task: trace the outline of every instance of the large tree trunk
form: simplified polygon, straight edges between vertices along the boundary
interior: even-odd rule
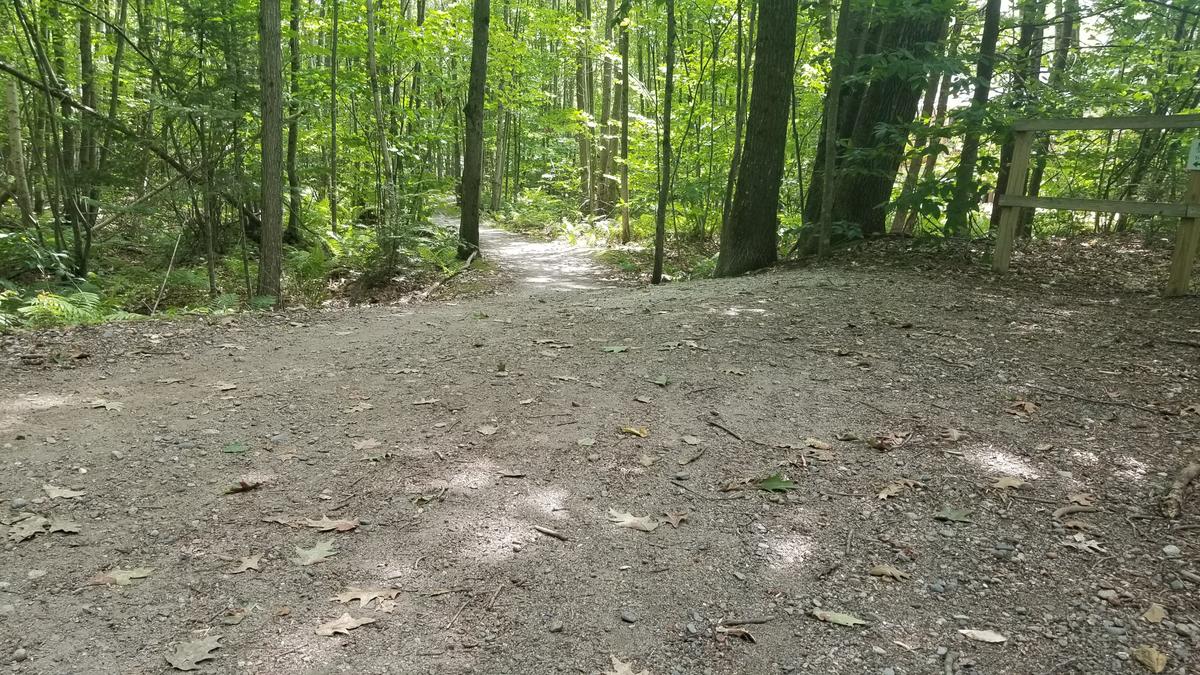
[[[338,215],[338,118],[339,22],[339,7],[341,0],[329,0],[331,4],[330,64],[329,107],[330,122],[329,139],[330,148],[329,159],[329,195],[330,231],[334,234],[339,234]]]
[[[629,152],[629,94],[630,90],[629,55],[629,26],[626,18],[622,23],[620,30],[621,77],[621,119],[620,142],[621,166],[620,170],[622,213],[621,244],[629,243],[632,237],[630,216],[629,193],[629,170],[628,166]]]
[[[290,57],[290,91],[287,145],[287,174],[289,190],[289,199],[288,222],[285,238],[293,244],[301,240],[301,186],[297,166],[300,102],[299,74],[301,66],[300,41],[301,17],[301,0],[291,0],[290,5],[291,14],[289,39]]]
[[[665,236],[666,218],[670,198],[672,171],[672,143],[671,139],[676,39],[676,23],[675,0],[666,0],[667,14],[667,35],[665,85],[663,99],[661,124],[662,130],[659,175],[659,187],[655,220],[654,258],[651,279],[651,284],[658,284],[662,282],[665,253]]]
[[[837,126],[837,143],[847,149],[842,169],[838,171],[832,206],[832,221],[858,225],[863,236],[884,234],[887,208],[903,156],[906,136],[895,132],[910,125],[915,117],[925,78],[912,76],[914,71],[927,70],[933,50],[945,35],[949,14],[935,8],[931,0],[914,0],[898,8],[890,5],[873,7],[853,6],[848,19],[846,49],[851,51],[848,60],[852,63],[839,93],[838,116],[832,120]],[[804,220],[810,223],[818,220],[825,199],[821,189],[824,179],[825,150],[823,143],[818,148]],[[875,64],[883,59],[891,64],[882,73],[872,76]]]
[[[466,134],[463,163],[460,228],[458,256],[464,260],[479,250],[479,232],[484,130],[484,98],[487,70],[487,54],[490,18],[490,0],[474,0],[472,36],[472,51],[467,101],[464,110],[466,121]]]
[[[737,62],[735,105],[735,128],[733,142],[733,150],[725,188],[721,226],[723,232],[728,225],[733,203],[733,197],[742,155],[742,139],[745,122],[750,76],[751,56],[747,45],[753,44],[758,4],[755,0],[751,0],[748,37],[743,23],[743,0],[738,0],[737,10],[738,24],[736,40]]]
[[[1001,0],[987,0],[980,50],[977,62],[974,93],[967,115],[967,129],[960,154],[960,160],[956,171],[953,194],[947,209],[946,231],[949,236],[970,234],[971,216],[978,206],[978,185],[975,179],[975,172],[983,128],[983,118],[991,89],[991,83],[995,68],[996,45],[999,32]]]
[[[746,142],[729,221],[722,231],[716,276],[731,276],[773,264],[778,257],[778,219],[779,195],[787,143],[787,128],[793,82],[798,0],[767,0],[762,3],[746,132]]]
[[[282,170],[283,158],[282,135],[283,102],[282,87],[282,45],[280,0],[260,0],[259,9],[260,75],[262,128],[261,147],[261,204],[260,259],[257,294],[274,298],[276,307],[282,307],[284,303],[281,290],[282,258]]]

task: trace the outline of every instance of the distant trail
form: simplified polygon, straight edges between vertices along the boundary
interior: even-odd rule
[[[560,242],[546,242],[491,227],[480,226],[480,246],[483,257],[495,263],[504,274],[512,277],[515,287],[522,293],[567,292],[617,287],[625,285],[618,273],[595,259],[596,250],[580,246],[573,246]]]

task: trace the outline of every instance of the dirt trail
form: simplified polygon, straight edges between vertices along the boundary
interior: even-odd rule
[[[494,261],[513,276],[518,292],[536,293],[543,292],[566,292],[617,287],[621,285],[611,269],[596,261],[595,256],[596,251],[560,241],[538,241],[493,227],[482,227],[480,231],[481,248],[489,259]]]
[[[1196,328],[1196,301],[1168,302],[1137,296],[1079,296],[1038,285],[997,287],[989,280],[879,269],[817,269],[660,287],[529,294],[532,289],[590,286],[594,274],[555,275],[568,258],[491,231],[484,236],[501,264],[535,279],[494,297],[411,307],[122,325],[6,339],[0,357],[0,514],[15,529],[0,555],[0,657],[19,673],[162,673],[176,643],[220,634],[222,645],[202,673],[596,673],[608,670],[613,656],[657,675],[759,673],[1133,673],[1142,644],[1162,652],[1174,674],[1195,665],[1200,624],[1198,503],[1192,497],[1180,530],[1155,515],[1162,490],[1198,443],[1197,414],[1179,414],[1200,401],[1195,347],[1164,342]],[[374,622],[333,638],[314,631],[344,613]],[[385,592],[383,606],[331,601],[351,586]],[[799,489],[721,491],[780,472]],[[113,568],[152,570],[128,585],[88,584]],[[660,521],[649,533],[611,523],[610,509]],[[323,517],[359,521],[351,532],[320,532],[301,523]],[[318,564],[300,565],[298,555],[330,539],[337,554]],[[79,533],[46,532],[36,516],[70,518]],[[813,617],[824,610],[853,615],[867,624],[841,627]],[[1092,502],[1094,510],[1054,518],[1071,497]],[[959,632],[995,630],[1008,642],[986,645]],[[1158,624],[1140,618],[1153,602],[1169,612]],[[49,499],[45,485],[86,493]],[[257,570],[232,573],[250,556],[262,556]],[[870,574],[886,563],[897,572],[891,580]],[[257,489],[227,495],[242,480]]]

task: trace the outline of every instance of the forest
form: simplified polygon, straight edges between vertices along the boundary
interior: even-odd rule
[[[1007,183],[1014,152],[1013,122],[1021,119],[1189,114],[1200,106],[1200,7],[1193,0],[864,0],[858,1],[636,0],[326,0],[181,2],[176,0],[14,0],[2,10],[10,28],[0,39],[6,172],[0,200],[0,322],[12,327],[178,312],[208,312],[396,297],[461,267],[480,217],[506,228],[612,247],[613,261],[652,280],[725,276],[883,236],[965,241],[993,238],[1001,211],[991,203]],[[1024,187],[1026,196],[1176,203],[1188,200],[1188,134],[1158,129],[1109,129],[1036,135]],[[1176,219],[1159,216],[1025,209],[1016,228],[1021,239],[1135,233],[1152,243],[1173,237]]]

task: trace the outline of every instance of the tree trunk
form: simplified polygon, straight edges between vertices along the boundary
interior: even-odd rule
[[[330,145],[329,162],[329,195],[330,231],[335,235],[339,233],[338,214],[338,140],[337,136],[338,120],[339,20],[339,7],[341,0],[328,0],[331,4],[330,63],[329,108],[330,122],[329,141]]]
[[[629,115],[630,111],[629,102],[630,83],[629,62],[629,18],[624,16],[620,29],[621,79],[621,120],[620,143],[621,165],[620,170],[622,213],[621,244],[628,244],[632,237],[630,216],[629,193]]]
[[[290,90],[288,131],[287,140],[287,174],[289,190],[289,215],[287,229],[285,235],[286,240],[294,244],[301,240],[301,186],[297,166],[300,102],[299,74],[301,67],[300,38],[301,22],[301,0],[291,0],[290,5],[291,14],[290,19],[289,45],[290,51]]]
[[[473,0],[472,50],[467,101],[464,111],[466,119],[466,137],[464,147],[460,226],[458,255],[464,260],[479,250],[479,233],[484,127],[484,98],[487,70],[487,54],[490,18],[490,0]]]
[[[966,115],[967,128],[955,176],[954,191],[947,209],[946,234],[953,236],[962,236],[971,233],[971,215],[978,206],[978,185],[975,179],[975,172],[982,132],[986,105],[990,95],[991,83],[995,68],[996,45],[999,32],[1001,0],[987,0],[980,50],[977,64],[973,97]]]
[[[675,0],[666,0],[667,22],[666,68],[661,121],[662,133],[661,142],[659,188],[656,210],[655,223],[654,257],[651,283],[656,285],[662,282],[665,253],[665,237],[666,217],[670,198],[672,171],[672,153],[671,136],[676,40],[676,23]]]
[[[506,161],[505,145],[506,139],[507,116],[503,104],[498,104],[496,112],[496,137],[493,160],[490,201],[489,207],[492,212],[500,211],[502,203],[503,193],[504,169]]]
[[[1062,91],[1070,50],[1074,47],[1079,5],[1078,0],[1057,0],[1057,13],[1060,19],[1056,29],[1054,50],[1049,72],[1047,85],[1051,91]],[[1036,146],[1034,165],[1030,175],[1027,194],[1035,198],[1039,196],[1042,183],[1050,154],[1050,139],[1044,136]],[[1022,216],[1021,230],[1031,232],[1035,209],[1024,209]]]
[[[732,276],[773,264],[778,257],[778,219],[779,195],[787,144],[787,128],[793,82],[798,0],[770,0],[762,3],[759,29],[755,49],[753,79],[746,130],[746,142],[728,225],[722,231],[716,276]]]
[[[21,217],[22,226],[27,230],[36,232],[38,242],[42,241],[41,231],[33,207],[25,167],[21,120],[19,87],[15,80],[9,79],[6,84],[6,103],[7,113],[8,169],[13,178],[12,188]]]
[[[821,191],[819,227],[817,251],[820,258],[828,255],[832,238],[833,204],[837,178],[838,150],[837,125],[829,122],[841,118],[840,104],[843,79],[852,66],[851,31],[853,16],[850,9],[851,0],[841,0],[835,42],[835,51],[832,59],[830,77],[825,100],[824,118],[826,122],[822,142],[824,161],[821,171]]]
[[[748,40],[743,25],[743,0],[738,0],[737,10],[738,22],[736,41],[737,61],[735,107],[735,127],[732,156],[726,182],[723,205],[721,226],[722,232],[727,228],[733,204],[733,197],[742,155],[742,140],[746,115],[750,75],[751,57],[749,46],[754,41],[758,2],[751,0]]]
[[[260,79],[262,128],[261,147],[261,204],[260,259],[257,294],[274,298],[274,303],[278,308],[284,305],[281,288],[282,260],[282,169],[283,159],[282,136],[283,101],[282,88],[282,44],[280,0],[259,0]]]

